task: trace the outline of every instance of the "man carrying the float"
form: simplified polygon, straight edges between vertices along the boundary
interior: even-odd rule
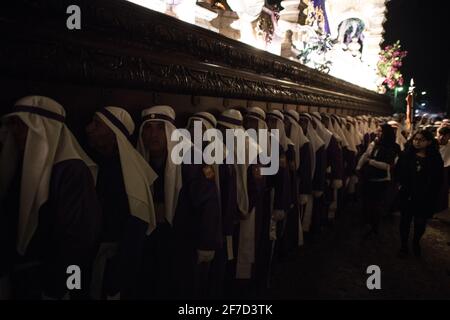
[[[303,244],[303,228],[301,222],[306,209],[306,205],[308,201],[308,196],[310,196],[312,191],[311,156],[312,149],[309,140],[305,135],[299,123],[299,113],[294,110],[290,110],[285,113],[285,125],[286,133],[293,145],[294,149],[294,161],[290,167],[291,171],[292,192],[294,203],[293,214],[287,216],[292,219],[288,223],[288,229],[289,249],[294,249]]]
[[[206,293],[207,297],[215,299],[223,298],[225,293],[225,282],[227,278],[227,274],[228,266],[234,258],[233,253],[233,230],[234,220],[238,219],[237,200],[237,191],[236,172],[234,164],[226,164],[226,147],[224,143],[225,135],[222,135],[222,140],[215,136],[214,140],[209,137],[213,141],[212,145],[216,147],[215,152],[222,152],[224,156],[214,155],[215,159],[220,161],[216,161],[212,166],[214,170],[214,174],[216,185],[218,192],[221,214],[221,246],[216,251],[214,257],[210,265],[208,277],[206,281],[207,288]],[[189,118],[187,127],[192,137],[195,129],[195,121],[200,122],[203,134],[206,130],[215,129],[217,125],[217,120],[210,112],[197,112]],[[208,142],[203,143],[208,145]]]
[[[312,176],[312,197],[311,201],[308,201],[306,208],[303,226],[306,233],[305,235],[311,236],[319,232],[318,228],[320,227],[320,216],[323,205],[321,201],[325,188],[326,166],[326,162],[325,143],[316,131],[314,125],[313,117],[307,113],[300,113],[299,123],[310,142],[312,147],[312,170],[311,168]]]
[[[4,292],[3,299],[67,299],[76,296],[86,298],[90,279],[89,275],[96,252],[101,216],[101,210],[95,194],[95,180],[97,176],[97,166],[86,154],[65,124],[65,111],[61,105],[51,98],[40,96],[28,96],[17,101],[12,112],[3,118],[7,130],[0,159],[0,256],[0,284],[6,284],[9,277],[10,289],[0,287],[0,292]],[[76,271],[81,277],[81,283],[75,283],[75,290],[69,291],[67,285],[69,266],[78,266]]]
[[[213,260],[215,253],[222,246],[220,210],[214,168],[200,160],[200,164],[193,163],[195,152],[200,152],[192,147],[192,142],[187,137],[177,136],[183,141],[172,141],[175,129],[175,111],[169,106],[154,106],[143,111],[138,144],[138,149],[151,166],[158,174],[158,178],[155,182],[152,191],[155,201],[155,210],[158,224],[157,233],[147,239],[145,254],[148,255],[146,264],[147,279],[157,276],[163,275],[157,283],[156,291],[156,297],[166,297],[167,289],[172,281],[175,298],[198,298],[202,296],[204,288],[202,280],[208,277],[204,274],[208,269],[203,266]],[[180,155],[173,148],[181,143],[192,148],[184,149],[192,151],[180,156],[180,163],[176,163],[175,158]],[[188,157],[192,164],[187,163]]]
[[[134,299],[139,297],[138,285],[141,281],[140,277],[143,248],[146,233],[154,230],[156,226],[153,199],[150,189],[157,176],[133,146],[129,140],[135,129],[135,124],[127,111],[119,107],[105,107],[95,113],[91,122],[86,129],[88,141],[99,167],[99,173],[97,185],[97,194],[102,206],[103,214],[103,220],[101,234],[101,244],[95,261],[91,291],[92,299]]]
[[[269,184],[273,186],[274,191],[272,197],[272,204],[273,208],[272,215],[272,219],[276,224],[276,229],[275,256],[279,259],[285,259],[288,250],[286,234],[288,220],[287,215],[294,207],[294,198],[296,195],[292,194],[292,183],[289,168],[289,160],[294,161],[294,145],[286,135],[284,122],[285,118],[282,112],[278,110],[272,110],[267,113],[267,124],[271,132],[278,129],[279,135],[279,170],[276,175],[269,177]],[[291,217],[288,221],[292,221]]]

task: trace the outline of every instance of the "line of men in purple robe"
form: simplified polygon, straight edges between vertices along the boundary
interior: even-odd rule
[[[106,107],[96,111],[86,130],[88,144],[86,153],[65,124],[65,110],[59,103],[49,97],[29,96],[17,101],[10,114],[3,117],[1,142],[0,193],[0,299],[182,299],[255,297],[270,286],[271,268],[274,263],[304,244],[304,236],[315,235],[339,214],[347,198],[355,194],[357,160],[374,138],[378,119],[365,116],[345,117],[320,113],[299,113],[294,110],[271,110],[266,112],[256,106],[245,110],[227,109],[216,117],[209,112],[198,112],[189,117],[188,128],[192,132],[194,121],[201,121],[203,131],[214,127],[224,133],[228,129],[279,129],[279,171],[273,176],[261,175],[261,162],[238,164],[175,164],[170,157],[176,143],[170,139],[175,128],[176,114],[171,106],[154,106],[143,110],[139,129],[125,109],[117,107]],[[81,270],[81,286],[69,290],[67,267],[75,265]],[[137,148],[129,141],[135,130],[138,134]]]

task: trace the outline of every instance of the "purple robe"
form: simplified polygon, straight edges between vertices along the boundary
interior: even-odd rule
[[[100,232],[101,210],[96,197],[94,181],[91,173],[83,161],[74,159],[60,162],[53,166],[50,183],[48,200],[41,207],[39,211],[39,223],[24,256],[18,255],[15,248],[17,233],[20,185],[21,178],[19,173],[15,178],[8,196],[2,206],[3,210],[0,216],[0,251],[2,256],[0,273],[11,271],[15,267],[29,263],[28,267],[15,269],[11,274],[12,280],[13,298],[22,299],[40,299],[43,292],[48,296],[61,299],[66,293],[67,267],[71,265],[78,265],[82,271],[81,284],[81,290],[74,290],[70,292],[71,298],[87,298],[90,281],[90,273],[98,245]]]
[[[217,189],[214,175],[209,175],[209,170],[213,170],[211,166],[203,165],[188,165],[182,164],[182,187],[179,194],[177,206],[173,222],[174,240],[174,255],[173,276],[176,297],[183,298],[200,298],[206,294],[209,269],[209,263],[197,264],[197,250],[212,250],[217,251],[221,249],[223,245],[221,213]]]

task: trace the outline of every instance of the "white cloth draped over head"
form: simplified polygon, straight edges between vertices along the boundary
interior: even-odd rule
[[[151,186],[156,179],[157,175],[132,145],[129,140],[129,136],[135,131],[135,125],[131,117],[127,111],[119,107],[108,106],[95,113],[115,134],[118,148],[122,171],[125,189],[129,204],[130,214],[148,223],[148,232],[152,232],[156,226],[156,219],[152,194],[151,193]]]
[[[346,148],[348,148],[349,144],[348,138],[345,132],[346,130],[346,125],[345,120],[336,115],[334,115],[336,131],[340,138],[342,146]]]
[[[316,129],[315,129],[317,133],[325,143],[325,148],[328,148],[331,138],[333,135],[329,130],[325,128],[321,121],[321,117],[319,112],[312,112],[311,115],[313,120],[316,124]]]
[[[348,116],[347,119],[347,123],[350,123],[352,126],[352,130],[350,131],[353,131],[355,135],[356,146],[361,145],[363,142],[363,135],[361,132],[360,125],[360,121],[359,123],[358,119]]]
[[[257,129],[258,138],[259,140],[259,132],[258,130],[265,129],[263,130],[268,130],[268,127],[266,121],[266,114],[264,110],[258,107],[251,107],[245,115],[245,118],[251,118],[257,120],[258,124],[258,128]],[[267,155],[270,155],[271,150],[270,149],[270,139],[267,139]],[[260,144],[260,141],[258,140],[258,144]]]
[[[193,120],[194,121],[201,121],[207,130],[216,128],[217,122],[216,118],[211,113],[207,112],[198,112],[189,117],[188,122],[188,129],[191,125]],[[213,164],[213,165],[215,173],[215,181],[218,192],[219,202],[221,203],[220,183],[219,176],[219,167],[217,163]],[[223,160],[226,156],[227,152],[225,144],[221,141],[215,141],[215,143],[219,143],[222,144],[223,152]]]
[[[250,109],[249,107],[247,114],[246,113],[245,117],[256,119],[258,122],[258,129],[268,129],[266,121],[266,113],[261,108],[257,107],[251,107]]]
[[[343,121],[336,115],[332,115],[332,117],[334,121],[332,121],[332,126],[337,135],[340,137],[342,147],[347,148],[348,148],[349,144],[349,142],[347,139],[347,137],[344,132],[344,127],[343,129],[341,122]]]
[[[359,122],[360,124],[360,130],[362,131],[360,131],[363,136],[370,133],[370,129],[368,124],[368,120],[365,118],[361,118],[363,119]]]
[[[343,125],[342,130],[346,138],[348,144],[347,149],[352,152],[356,153],[358,152],[357,147],[358,144],[359,146],[358,139],[358,135],[354,126],[351,120],[349,120],[343,119]],[[350,129],[347,128],[347,125],[349,125]]]
[[[283,150],[287,152],[288,146],[289,144],[294,145],[293,143],[286,135],[284,123],[284,115],[278,110],[272,110],[268,112],[267,111],[266,117],[269,118],[274,118],[276,121],[276,128],[273,129],[278,129],[279,133],[279,143]]]
[[[97,175],[97,166],[87,155],[71,132],[65,124],[65,110],[60,104],[51,98],[40,96],[28,96],[16,101],[13,112],[5,116],[4,119],[17,116],[26,124],[28,130],[23,158],[23,168],[17,168],[19,152],[11,132],[7,131],[0,157],[0,201],[3,200],[15,174],[16,170],[22,170],[21,180],[17,246],[19,254],[24,255],[29,244],[38,226],[40,208],[48,199],[52,169],[54,165],[65,160],[78,159],[83,161],[91,171],[95,182]]]
[[[309,114],[305,113],[300,113],[300,117],[305,119],[308,121],[306,133],[306,137],[309,139],[312,149],[311,156],[312,154],[311,165],[311,169],[312,177],[314,177],[316,161],[316,154],[319,149],[325,145],[325,143],[324,142],[316,132],[312,124],[313,119],[312,118]]]
[[[165,163],[164,180],[164,203],[165,217],[170,224],[172,224],[178,200],[179,193],[182,187],[182,170],[181,165],[177,165],[172,161],[171,154],[174,147],[179,141],[171,141],[171,136],[176,128],[174,124],[175,122],[175,112],[172,107],[165,105],[158,105],[146,109],[142,111],[142,123],[140,127],[138,141],[138,150],[147,162],[150,160],[149,153],[142,139],[142,133],[145,126],[148,122],[163,122],[165,127],[166,142],[167,148],[167,154]]]
[[[215,128],[217,124],[217,120],[216,119],[211,113],[207,112],[198,112],[189,117],[187,127],[190,127],[192,122],[193,121],[197,120],[202,122],[207,130]]]
[[[340,133],[335,128],[335,122],[334,124],[335,119],[333,116],[329,116],[329,123],[328,130],[333,133],[333,135],[339,143],[340,146],[344,146],[345,144],[345,142],[343,138]]]
[[[248,189],[247,182],[247,171],[250,164],[247,160],[244,164],[235,164],[236,174],[238,205],[239,210],[244,216],[248,216],[250,214],[249,209]],[[239,110],[231,109],[227,109],[218,116],[217,123],[223,126],[228,129],[232,129],[237,130],[239,129],[244,130],[243,125],[243,119],[242,115]],[[252,139],[246,139],[246,153],[248,153],[249,148],[249,144],[255,145],[259,148],[256,142]],[[238,149],[237,151],[235,147],[234,151],[236,160]]]
[[[377,126],[375,122],[375,118],[371,118],[369,129],[369,133],[375,133],[377,130]]]
[[[300,165],[300,149],[307,143],[309,143],[309,139],[305,135],[302,128],[299,124],[299,115],[297,111],[293,110],[289,110],[285,113],[286,117],[291,124],[291,128],[289,138],[294,144],[296,169],[298,169]]]

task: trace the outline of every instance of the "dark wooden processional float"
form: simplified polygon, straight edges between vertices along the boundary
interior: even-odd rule
[[[68,123],[76,132],[80,130],[95,110],[103,106],[112,105],[126,107],[137,121],[141,109],[157,104],[167,104],[173,106],[179,115],[178,124],[183,126],[189,113],[204,110],[217,112],[225,108],[259,106],[266,110],[270,108],[295,109],[299,111],[318,111],[346,115],[369,114],[388,115],[393,111],[387,97],[309,68],[295,62],[252,47],[219,34],[122,0],[45,0],[16,0],[1,3],[0,26],[1,43],[0,56],[1,114],[10,111],[14,101],[22,96],[32,94],[47,95],[62,103],[68,114]],[[81,8],[81,30],[70,30],[66,27],[67,7],[74,4]]]

